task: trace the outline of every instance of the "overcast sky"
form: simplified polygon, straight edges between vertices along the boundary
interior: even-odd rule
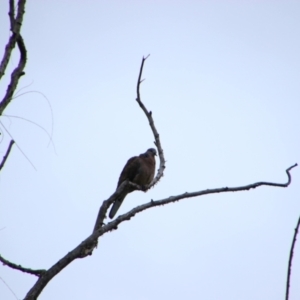
[[[136,102],[136,83],[142,56],[151,54],[145,65],[141,95],[145,105],[152,111],[167,161],[165,175],[155,187],[146,193],[134,192],[127,197],[119,212],[124,213],[139,204],[177,194],[211,188],[240,186],[260,181],[287,182],[286,169],[300,160],[300,83],[300,1],[38,1],[28,0],[22,33],[28,52],[26,71],[19,84],[20,93],[34,91],[15,99],[5,111],[5,115],[19,116],[42,125],[50,134],[53,126],[53,147],[44,131],[26,121],[12,117],[1,116],[0,160],[5,153],[11,134],[16,142],[0,177],[0,255],[20,265],[33,268],[49,268],[91,233],[99,207],[115,190],[120,173],[127,160],[153,146],[154,139],[146,118]],[[292,184],[287,189],[264,187],[246,192],[219,194],[189,199],[143,212],[99,240],[99,246],[90,257],[73,262],[50,282],[38,299],[45,300],[62,299],[83,300],[163,300],[167,299],[248,300],[284,299],[288,258],[295,226],[300,213],[300,167],[292,170]],[[0,266],[0,300],[17,299],[2,280],[9,286],[18,298],[22,300],[37,279],[32,276]],[[1,0],[0,5],[0,45],[2,54],[9,37],[8,0]],[[300,298],[300,244],[296,244],[291,286],[291,300]],[[17,50],[9,65],[8,75],[18,62]],[[1,96],[6,89],[8,77],[0,83]],[[26,155],[37,170],[32,167],[22,152]]]

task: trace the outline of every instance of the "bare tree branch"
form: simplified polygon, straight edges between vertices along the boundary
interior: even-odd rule
[[[25,74],[23,71],[26,64],[27,57],[27,53],[25,45],[22,36],[19,34],[17,38],[17,43],[20,53],[20,57],[18,65],[14,70],[11,75],[11,79],[9,85],[8,85],[6,93],[0,104],[0,114],[1,116],[4,110],[10,102],[17,87],[20,77]]]
[[[228,192],[233,192],[244,191],[256,188],[260,186],[288,187],[291,182],[291,176],[289,172],[291,169],[297,166],[297,164],[292,165],[294,166],[289,167],[286,171],[288,178],[288,182],[283,184],[279,183],[265,182],[259,182],[243,186],[237,187],[226,187],[222,188],[210,189],[188,193],[188,192],[184,193],[180,195],[172,196],[161,200],[151,201],[145,204],[138,206],[126,213],[120,216],[115,220],[111,222],[104,226],[103,226],[102,230],[109,231],[115,228],[117,228],[118,224],[122,223],[124,221],[129,220],[136,214],[152,207],[164,205],[184,199],[189,198],[210,194]]]
[[[5,49],[4,55],[0,64],[0,80],[4,74],[11,56],[12,51],[17,43],[20,52],[20,56],[18,65],[11,74],[11,78],[4,97],[0,103],[0,117],[3,112],[10,102],[17,87],[20,78],[24,73],[24,68],[26,64],[27,54],[25,46],[20,32],[22,24],[23,16],[25,12],[25,0],[19,0],[18,5],[18,9],[16,18],[15,19],[14,4],[14,0],[9,0],[9,15],[10,23],[12,34]],[[13,145],[15,141],[11,140],[10,144],[4,157],[0,165],[0,170],[2,169],[7,159]]]
[[[286,291],[286,295],[285,299],[288,300],[289,298],[290,281],[292,266],[293,254],[296,242],[296,239],[298,232],[300,224],[300,216],[299,218],[296,227],[294,231],[294,234],[292,243],[290,251],[289,260],[287,276]]]
[[[9,0],[9,13],[8,13],[10,21],[10,29],[13,33],[14,32],[14,28],[15,16],[15,5],[14,0]],[[21,27],[20,25],[19,32]],[[10,43],[10,40],[9,41]],[[16,40],[15,41],[16,43]]]
[[[106,213],[109,207],[122,193],[126,186],[130,184],[128,181],[124,181],[118,188],[110,197],[110,198],[104,201],[103,202],[99,210],[99,211],[95,224],[93,232],[94,231],[98,229],[104,224],[104,220],[106,216]]]
[[[126,189],[127,186],[131,186],[135,188],[137,190],[144,190],[144,188],[143,187],[136,184],[127,180],[123,182],[118,188],[110,197],[110,198],[104,201],[103,202],[99,210],[99,211],[95,224],[93,231],[98,230],[103,224],[104,226],[104,220],[106,216],[106,213],[109,207],[122,193],[124,189]]]
[[[138,190],[147,190],[155,185],[160,179],[163,175],[163,172],[165,168],[165,160],[158,132],[154,124],[154,121],[152,117],[152,112],[147,110],[147,109],[141,100],[140,93],[140,85],[142,82],[141,78],[143,70],[144,64],[149,55],[147,57],[143,57],[141,64],[137,84],[137,96],[136,100],[148,119],[149,123],[155,139],[155,145],[157,146],[160,160],[160,166],[158,172],[156,176],[150,184],[146,187],[142,187],[131,182],[127,182],[126,184],[133,186]],[[121,187],[121,185],[116,192],[107,200],[104,201],[101,206],[94,226],[94,231],[100,228],[103,224],[106,213],[109,207],[121,193],[126,186]]]
[[[11,140],[8,147],[6,152],[4,156],[3,155],[3,159],[0,165],[0,171],[1,171],[9,155],[11,150],[14,143],[14,140]]]
[[[137,87],[137,96],[136,100],[148,119],[149,123],[155,139],[155,145],[157,146],[160,160],[160,164],[157,175],[156,176],[150,184],[148,188],[148,189],[152,187],[157,183],[163,175],[164,169],[166,168],[165,164],[165,160],[163,151],[160,140],[159,134],[156,129],[152,116],[152,111],[148,111],[144,104],[142,103],[140,95],[140,84],[144,81],[141,79],[143,70],[144,64],[149,55],[147,57],[143,57],[138,78]]]
[[[4,74],[11,56],[12,51],[14,48],[20,33],[21,28],[24,14],[25,12],[25,6],[26,0],[19,0],[18,5],[18,9],[16,19],[14,19],[14,2],[15,1],[11,0],[9,2],[9,13],[11,28],[12,34],[5,48],[5,51],[2,60],[0,64],[0,80]],[[1,115],[3,110],[2,110],[0,114]]]
[[[46,270],[41,269],[35,270],[28,268],[23,267],[20,265],[18,265],[7,260],[0,255],[0,261],[5,265],[13,269],[19,270],[19,271],[33,275],[40,277],[45,271]]]
[[[138,206],[114,220],[96,230],[86,239],[80,244],[61,259],[42,275],[28,293],[24,300],[33,300],[37,298],[49,281],[74,260],[92,254],[91,248],[92,250],[98,238],[108,232],[117,229],[118,224],[131,219],[134,215],[152,207],[159,206],[178,201],[183,199],[215,193],[243,191],[253,189],[262,186],[287,187],[291,184],[291,176],[289,172],[291,169],[297,166],[297,163],[287,169],[286,172],[289,180],[285,183],[259,182],[244,186],[238,187],[227,187],[214,189],[210,189],[201,191],[183,194],[155,201],[152,200],[148,203]],[[121,189],[120,189],[110,197],[114,197],[117,192],[121,192]],[[126,183],[125,182],[122,188],[124,188]],[[107,202],[113,198],[109,198]]]

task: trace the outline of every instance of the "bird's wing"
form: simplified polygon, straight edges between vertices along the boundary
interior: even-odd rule
[[[139,157],[135,156],[131,158],[130,158],[125,165],[120,175],[117,187],[118,188],[124,180],[134,181],[134,179],[138,173],[140,168],[140,161]],[[124,199],[127,195],[128,193],[133,191],[135,189],[128,187],[122,192],[122,193],[119,198],[116,199],[113,204],[111,210],[110,208],[109,217],[112,219],[115,215],[120,207]]]
[[[123,181],[127,180],[132,181],[133,181],[135,177],[138,173],[140,169],[140,161],[139,157],[135,156],[131,158],[130,158],[125,165],[120,175],[117,187],[119,187]]]

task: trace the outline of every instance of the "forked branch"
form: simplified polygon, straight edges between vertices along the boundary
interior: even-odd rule
[[[112,195],[107,200],[103,201],[103,202],[99,210],[99,211],[95,224],[93,232],[94,231],[98,229],[104,224],[104,220],[106,216],[106,213],[109,207],[122,193],[126,186],[130,184],[128,181],[124,181]]]
[[[3,112],[10,102],[17,87],[20,78],[24,73],[24,69],[26,64],[27,56],[26,48],[20,32],[24,13],[25,13],[25,0],[19,0],[18,5],[18,9],[17,14],[15,19],[14,2],[15,1],[11,0],[9,2],[9,15],[10,23],[12,34],[6,46],[3,57],[0,64],[0,80],[4,74],[11,56],[11,54],[14,48],[16,43],[17,43],[20,52],[20,56],[18,65],[11,74],[11,78],[6,91],[5,95],[0,103],[0,117]],[[0,165],[0,172],[3,167],[9,155],[14,142],[15,141],[11,140],[5,155]]]
[[[143,70],[144,64],[149,55],[147,57],[143,57],[141,64],[137,84],[137,96],[136,100],[141,108],[145,114],[148,120],[155,139],[155,145],[157,146],[160,160],[160,166],[158,172],[156,176],[150,184],[146,187],[146,190],[154,186],[160,179],[163,175],[165,167],[165,160],[163,151],[160,140],[159,134],[155,126],[151,111],[148,111],[144,104],[142,103],[140,95],[140,85],[143,80],[141,79]],[[109,207],[118,197],[122,192],[125,187],[126,186],[122,184],[114,194],[110,196],[110,198],[104,201],[101,206],[94,226],[94,231],[100,228],[103,224],[107,211]],[[136,190],[145,190],[144,188],[135,184],[131,182],[127,182],[126,185],[130,185],[134,186]]]
[[[10,9],[9,14],[11,26],[12,34],[7,45],[5,49],[4,55],[0,64],[0,79],[4,74],[8,64],[13,49],[17,43],[19,49],[20,55],[18,66],[14,70],[11,75],[10,83],[9,84],[5,95],[0,104],[0,117],[7,106],[10,102],[17,87],[20,77],[24,74],[24,70],[26,63],[27,57],[27,53],[25,45],[22,37],[20,33],[23,17],[25,10],[25,0],[19,0],[18,5],[18,10],[17,15],[15,20],[14,17],[14,1],[10,0]]]

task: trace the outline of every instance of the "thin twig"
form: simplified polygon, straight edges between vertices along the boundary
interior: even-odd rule
[[[19,270],[19,271],[33,275],[34,275],[38,277],[42,276],[46,271],[47,270],[40,269],[36,270],[28,268],[23,267],[20,265],[18,265],[7,260],[0,255],[0,261],[5,265],[13,269]]]
[[[56,151],[55,145],[52,138],[52,131],[51,134],[42,126],[37,123],[33,121],[20,116],[12,115],[2,114],[3,117],[7,117],[8,119],[13,118],[19,119],[25,121],[34,125],[38,127],[45,132],[49,139],[49,143],[51,143],[53,147],[55,154],[57,154]]]
[[[45,94],[39,91],[37,91],[33,90],[24,92],[20,94],[19,94],[21,90],[29,86],[29,85],[22,88],[17,92],[13,98],[13,100],[17,99],[17,98],[22,96],[26,94],[33,93],[35,93],[41,95],[46,101],[49,107],[51,115],[51,129],[49,141],[48,146],[52,143],[54,148],[55,154],[56,152],[53,141],[54,122],[54,116],[52,107],[50,101]]]
[[[3,283],[17,300],[19,300],[19,299],[15,293],[12,289],[3,279],[3,278],[0,277],[0,279]]]
[[[147,56],[142,58],[142,62],[140,68],[137,85],[137,96],[136,100],[148,119],[149,123],[155,139],[155,144],[158,149],[158,152],[160,160],[160,165],[157,174],[153,180],[149,185],[148,188],[152,187],[160,180],[163,175],[164,169],[166,168],[165,163],[164,153],[161,144],[159,134],[155,127],[153,118],[152,117],[152,111],[148,111],[144,104],[142,103],[140,95],[140,84],[144,81],[141,79],[143,70],[144,64],[149,55]]]
[[[291,275],[292,266],[293,254],[296,242],[296,239],[298,232],[300,224],[300,216],[299,218],[296,227],[294,231],[294,234],[292,243],[290,251],[288,267],[287,277],[286,290],[286,295],[285,299],[288,300],[289,298],[290,281]]]
[[[13,138],[10,142],[6,152],[4,156],[3,155],[3,159],[0,165],[0,171],[1,171],[11,151],[12,147],[14,143],[14,142]]]
[[[18,144],[19,143],[15,142],[16,146],[26,159],[31,165],[35,170],[36,172],[37,170],[36,168],[29,158]],[[1,125],[7,133],[11,138],[12,140],[13,138],[13,136],[12,135],[6,127],[1,121],[0,119],[0,123]]]

